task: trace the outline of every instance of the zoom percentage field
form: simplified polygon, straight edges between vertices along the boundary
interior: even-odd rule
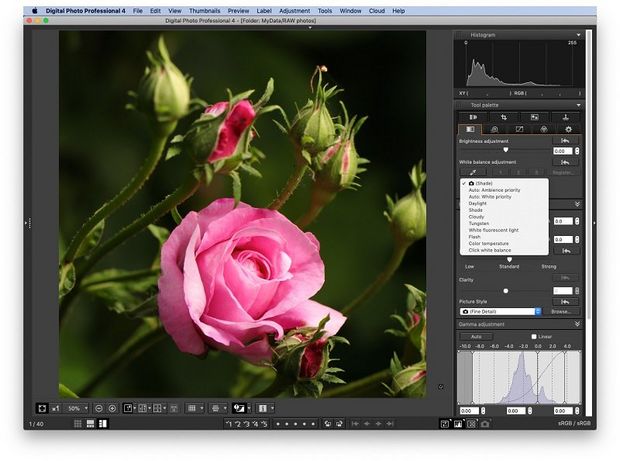
[[[549,249],[549,181],[545,178],[492,178],[480,179],[460,178],[460,254],[464,256],[479,256],[548,255]]]

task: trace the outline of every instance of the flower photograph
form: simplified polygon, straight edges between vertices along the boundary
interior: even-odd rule
[[[58,302],[59,306],[59,396],[72,399],[89,397],[318,398],[354,397],[424,398],[426,390],[426,323],[433,314],[426,307],[425,37],[423,32],[358,30],[336,31],[321,28],[308,30],[60,31],[60,157]]]

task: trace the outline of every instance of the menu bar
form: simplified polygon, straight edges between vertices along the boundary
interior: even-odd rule
[[[23,16],[183,16],[236,16],[260,15],[271,16],[298,16],[302,15],[313,16],[596,16],[596,7],[454,7],[428,7],[424,6],[414,7],[387,6],[365,7],[245,7],[228,6],[210,7],[188,6],[184,7],[140,6],[95,7],[91,6],[25,6],[23,10]]]

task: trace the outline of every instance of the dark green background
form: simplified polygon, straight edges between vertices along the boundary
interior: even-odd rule
[[[314,299],[339,309],[359,293],[383,267],[391,252],[391,236],[383,214],[386,194],[402,196],[410,191],[408,170],[425,155],[425,37],[423,32],[399,31],[218,31],[166,32],[165,37],[173,59],[180,69],[194,77],[193,92],[210,103],[225,99],[227,87],[235,93],[254,87],[260,96],[269,77],[276,79],[272,103],[281,105],[292,119],[296,103],[303,106],[309,95],[309,79],[317,63],[328,67],[327,81],[341,86],[349,113],[370,116],[356,139],[358,152],[371,161],[361,179],[361,190],[342,192],[310,228],[321,242],[321,254],[326,266],[326,284]],[[87,216],[118,191],[137,170],[147,151],[149,133],[145,121],[139,113],[123,110],[129,89],[135,89],[146,64],[145,50],[155,48],[156,32],[96,31],[81,32],[61,31],[60,85],[60,211],[61,239],[68,240]],[[110,397],[189,396],[229,396],[240,366],[239,360],[225,353],[211,353],[204,361],[180,352],[168,338],[100,385],[94,395]],[[395,324],[388,318],[391,313],[404,311],[406,294],[403,283],[425,286],[425,241],[421,241],[411,247],[400,270],[384,290],[348,320],[340,333],[351,341],[351,347],[338,346],[333,355],[341,359],[338,365],[347,371],[342,376],[347,382],[387,367],[393,351],[401,352],[402,342],[382,332]],[[109,311],[99,300],[83,295],[78,298],[60,335],[60,381],[77,390],[130,334],[140,323]],[[243,176],[243,201],[255,206],[267,206],[294,167],[290,141],[275,127],[269,114],[255,124],[261,136],[254,142],[268,157],[259,167],[263,180]],[[183,175],[184,162],[179,157],[162,164],[142,191],[107,223],[106,237],[174,189]],[[110,254],[97,266],[137,269],[148,267],[157,249],[156,240],[144,232]],[[181,208],[181,213],[204,206],[215,197],[231,195],[229,179],[221,179],[209,193],[202,190]],[[291,220],[301,216],[308,202],[308,179],[282,210]],[[193,117],[181,122],[176,132],[183,133]],[[172,229],[173,221],[167,216],[160,224]],[[332,113],[339,110],[335,100]],[[383,395],[378,387],[374,395]]]

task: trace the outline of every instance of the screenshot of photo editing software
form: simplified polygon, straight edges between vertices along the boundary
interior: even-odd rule
[[[154,429],[256,431],[276,430],[387,431],[420,429],[473,431],[596,429],[596,9],[592,7],[266,7],[27,7],[23,8],[24,122],[24,429],[107,430]]]

